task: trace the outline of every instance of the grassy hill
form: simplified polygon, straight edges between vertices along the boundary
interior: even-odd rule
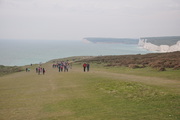
[[[179,52],[163,53],[154,53],[142,55],[141,54],[135,55],[126,55],[106,56],[102,56],[94,57],[90,59],[82,60],[79,62],[86,62],[99,63],[99,64],[103,63],[107,66],[123,66],[133,68],[139,68],[150,67],[155,68],[159,70],[165,70],[167,68],[171,68],[176,69],[174,70],[180,69],[180,52],[178,51]]]

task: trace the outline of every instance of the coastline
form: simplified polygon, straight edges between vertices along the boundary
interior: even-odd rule
[[[58,58],[62,58],[74,56],[90,56],[111,55],[115,55],[134,54],[143,54],[150,53],[150,51],[138,48],[137,45],[117,44],[97,44],[91,43],[87,44],[82,41],[61,41],[48,41],[44,42],[38,41],[28,41],[28,43],[25,41],[18,41],[12,40],[10,41],[3,41],[0,45],[0,54],[1,58],[0,61],[0,65],[13,66],[20,66],[30,64],[37,64],[41,62],[44,63],[50,60]]]
[[[39,40],[38,42],[34,41],[33,42],[29,41],[28,43],[21,41],[15,41],[11,40],[13,41],[3,41],[0,45],[1,50],[0,51],[1,58],[0,61],[0,65],[11,66],[21,66],[29,64],[35,64],[44,63],[53,59],[70,57],[73,56],[98,56],[115,55],[119,55],[140,54],[144,54],[158,52],[167,52],[180,51],[180,41],[175,45],[170,46],[164,45],[159,46],[151,44],[151,43],[143,41],[140,41],[139,44],[130,44],[116,43],[112,42],[112,41],[108,43],[106,42],[98,42],[97,44],[90,42],[86,40],[77,41],[73,41],[70,43],[66,41],[50,41],[42,42],[42,44]]]
[[[138,45],[147,50],[154,51],[165,52],[169,52],[180,51],[180,36],[163,36],[161,37],[144,37],[139,39],[139,41]]]
[[[180,51],[180,41],[179,41],[174,45],[171,46],[167,45],[160,45],[160,46],[147,42],[143,40],[139,40],[139,41],[138,45],[144,49],[151,51],[166,52],[171,52]]]

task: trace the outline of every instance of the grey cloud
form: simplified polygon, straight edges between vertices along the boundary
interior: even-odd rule
[[[0,38],[35,39],[80,39],[87,36],[118,37],[139,37],[144,36],[179,35],[180,33],[179,31],[180,27],[179,23],[180,17],[180,4],[179,0],[0,0]]]

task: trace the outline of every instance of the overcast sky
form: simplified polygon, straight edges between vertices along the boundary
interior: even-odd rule
[[[180,36],[180,0],[0,0],[0,39],[13,39],[36,40],[80,40],[86,37],[102,37],[125,38],[134,38],[156,36]]]

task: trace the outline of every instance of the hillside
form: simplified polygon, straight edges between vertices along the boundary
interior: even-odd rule
[[[178,70],[172,70],[161,72],[157,72],[156,70],[142,69],[133,69],[122,67],[108,67],[103,64],[96,64],[102,62],[115,61],[117,57],[122,58],[119,56],[110,56],[108,57],[74,57],[58,60],[72,60],[74,61],[72,69],[67,72],[59,72],[57,68],[53,68],[52,65],[56,60],[49,61],[41,66],[46,69],[46,73],[38,75],[35,70],[39,65],[28,66],[32,70],[28,72],[24,71],[6,75],[0,77],[0,120],[179,120],[180,116],[179,114],[180,98],[180,75]],[[91,67],[89,72],[83,72],[82,63],[74,62],[81,59],[85,59],[96,63],[90,63]],[[132,55],[133,60],[137,59],[136,55]],[[152,57],[157,55],[152,54]],[[128,57],[123,59],[128,60]],[[144,56],[143,54],[138,56]]]
[[[21,67],[13,66],[6,66],[0,65],[0,76],[12,73],[19,72],[23,71]]]
[[[149,67],[156,68],[162,71],[163,71],[167,68],[180,69],[180,52],[172,52],[170,53],[154,53],[142,55],[141,54],[135,55],[128,55],[110,56],[100,56],[89,59],[87,59],[79,61],[80,62],[104,63],[107,65],[105,66],[124,66],[134,68],[140,68]]]
[[[22,68],[28,67],[32,70],[28,72],[24,71],[6,75],[0,76],[0,120],[120,120],[179,120],[180,116],[179,114],[180,98],[180,77],[179,70],[175,70],[169,69],[163,72],[157,72],[157,70],[147,68],[133,69],[126,67],[118,67],[121,66],[127,66],[131,63],[136,63],[139,67],[142,63],[148,66],[153,62],[157,62],[158,65],[163,64],[164,61],[169,62],[170,65],[179,65],[179,61],[180,52],[173,52],[175,53],[157,54],[135,55],[111,56],[97,56],[99,57],[88,56],[72,57],[52,60],[40,66],[46,69],[46,74],[38,74],[35,68],[40,67],[37,63],[30,66],[22,66]],[[59,61],[67,61],[72,62],[72,68],[70,68],[68,72],[59,72],[57,67],[53,67],[51,66]],[[83,62],[90,62],[90,72],[84,72],[82,66]],[[6,68],[8,67],[2,66],[2,67]]]

